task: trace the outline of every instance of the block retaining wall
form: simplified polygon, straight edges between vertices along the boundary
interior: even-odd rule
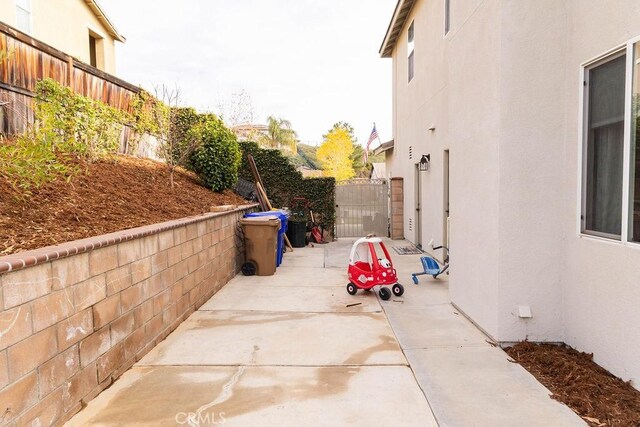
[[[244,206],[229,212],[207,214],[129,230],[0,258],[0,425],[60,425],[72,416],[161,341],[183,321],[237,274],[244,256],[242,237],[238,231],[238,220],[251,206]]]

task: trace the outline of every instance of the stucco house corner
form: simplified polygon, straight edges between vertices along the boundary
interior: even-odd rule
[[[452,255],[450,291],[453,304],[500,344],[524,340],[565,343],[581,351],[592,353],[596,362],[621,378],[640,385],[640,311],[640,289],[638,285],[640,258],[640,153],[637,100],[640,96],[640,3],[630,0],[617,1],[615,7],[601,2],[578,2],[566,0],[512,1],[398,0],[379,52],[382,58],[392,58],[393,77],[393,149],[387,152],[387,176],[403,180],[403,235],[418,245],[450,243]],[[420,171],[418,164],[423,158],[430,159],[428,171]]]
[[[66,0],[53,2],[45,0],[0,0],[0,21],[15,29],[47,44],[85,63],[111,74],[116,74],[116,62],[115,58],[116,42],[124,43],[126,39],[117,29],[101,7],[97,0]],[[61,27],[65,27],[65,31],[60,31]]]

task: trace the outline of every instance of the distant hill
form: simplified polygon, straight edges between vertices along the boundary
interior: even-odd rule
[[[298,144],[297,149],[297,154],[294,156],[288,156],[289,160],[296,168],[301,167],[305,167],[314,170],[320,170],[321,168],[318,161],[316,157],[317,147],[305,144]]]
[[[298,144],[297,149],[297,155],[284,154],[288,157],[290,162],[297,168],[303,167],[312,170],[322,170],[320,163],[317,159],[316,154],[318,147],[305,144]],[[365,168],[362,164],[362,159],[364,152],[363,148],[358,144],[356,150],[352,156],[357,177],[368,177],[370,173],[370,168]],[[386,161],[384,153],[378,155],[374,155],[372,149],[369,154],[369,163],[382,162]]]

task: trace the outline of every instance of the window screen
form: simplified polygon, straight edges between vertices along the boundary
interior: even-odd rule
[[[621,233],[624,130],[625,90],[625,74],[626,58],[623,54],[601,65],[588,69],[587,94],[588,109],[587,124],[585,193],[583,219],[583,231],[602,235],[619,237]]]

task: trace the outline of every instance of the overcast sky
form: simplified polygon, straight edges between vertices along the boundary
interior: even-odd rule
[[[257,122],[265,123],[268,115],[289,119],[303,143],[320,143],[323,135],[336,121],[347,121],[354,127],[359,143],[366,144],[374,121],[383,142],[391,138],[391,60],[379,58],[378,50],[397,0],[100,0],[101,4],[118,29],[128,40],[117,47],[117,73],[119,77],[149,89],[159,84],[179,85],[184,104],[215,112],[235,93],[243,90],[251,96]]]

